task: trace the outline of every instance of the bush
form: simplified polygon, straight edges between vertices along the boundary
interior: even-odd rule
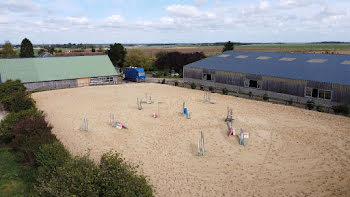
[[[51,132],[52,127],[48,125],[48,124],[45,120],[44,114],[37,117],[29,115],[24,117],[15,124],[11,131],[14,135],[14,137],[10,144],[13,149],[18,152],[22,159],[22,161],[32,165],[35,163],[35,153],[38,152],[41,145],[55,142],[57,139]]]
[[[39,116],[43,113],[34,108],[28,110],[17,112],[13,112],[7,115],[0,123],[0,143],[6,143],[4,144],[10,143],[14,136],[12,132],[11,131],[13,127],[21,118],[29,115],[34,116]]]
[[[317,111],[320,112],[324,112],[325,110],[324,106],[322,105],[317,105],[316,108]]]
[[[35,107],[35,102],[27,93],[19,91],[19,92],[12,93],[12,94],[5,97],[1,101],[5,109],[6,110],[12,112],[17,112]]]
[[[203,90],[204,88],[204,86],[202,85],[200,85],[200,90]]]
[[[35,153],[36,162],[38,167],[38,176],[37,181],[42,184],[46,184],[48,180],[52,178],[57,175],[57,168],[64,166],[67,162],[71,160],[71,155],[59,141],[57,141],[50,144],[45,144],[40,147],[38,152]]]
[[[196,84],[195,83],[191,83],[191,87],[192,89],[196,89]]]
[[[3,99],[8,96],[13,94],[14,93],[23,92],[23,94],[26,90],[25,86],[22,84],[20,80],[14,80],[16,81],[9,80],[5,82],[0,84],[0,101],[2,102]]]
[[[209,91],[214,92],[214,89],[211,85],[209,88]]]
[[[314,108],[315,106],[315,102],[312,100],[308,100],[306,105],[309,110],[315,109]]]
[[[102,156],[99,168],[99,176],[100,196],[153,196],[152,187],[147,182],[146,177],[137,174],[137,167],[126,163],[123,158],[119,157],[118,153],[113,154],[110,152]]]
[[[224,95],[228,95],[228,89],[227,88],[223,88],[222,91]]]
[[[165,84],[166,82],[166,80],[164,78],[161,83],[161,84]]]
[[[350,107],[349,105],[344,103],[345,104],[335,105],[337,106],[332,106],[332,108],[335,114],[341,114],[346,115],[346,116],[350,114]]]
[[[61,167],[57,167],[56,174],[57,175],[48,180],[44,183],[42,183],[36,188],[35,192],[35,196],[81,196],[98,197],[100,191],[99,187],[97,183],[98,177],[98,170],[94,163],[86,157],[76,157],[72,159]]]
[[[176,80],[174,85],[176,86],[180,85],[179,84]]]
[[[252,97],[253,95],[251,91],[248,93],[249,97]]]
[[[269,99],[269,97],[267,93],[266,92],[263,96],[263,100],[266,101],[270,100]]]
[[[289,105],[293,105],[293,99],[291,98],[288,102]]]

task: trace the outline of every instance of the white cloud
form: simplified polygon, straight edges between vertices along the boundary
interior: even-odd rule
[[[143,42],[154,42],[154,40],[185,41],[201,39],[203,42],[228,40],[243,41],[282,41],[283,37],[287,42],[296,39],[309,39],[303,35],[315,35],[308,38],[319,39],[326,35],[336,41],[340,32],[350,32],[350,2],[332,3],[327,0],[264,0],[253,3],[242,2],[235,4],[223,1],[210,2],[205,0],[197,0],[190,4],[175,4],[166,6],[162,15],[151,18],[141,15],[136,19],[124,18],[121,11],[114,11],[121,14],[112,14],[104,18],[92,17],[91,13],[83,12],[83,8],[76,8],[72,6],[68,13],[59,9],[49,13],[41,11],[53,9],[52,5],[39,4],[29,0],[7,0],[0,3],[0,37],[7,40],[17,36],[22,40],[23,35],[31,34],[41,40],[43,33],[67,33],[67,39],[71,41],[87,38],[95,39],[97,30],[102,35],[118,35],[117,39],[132,40],[143,40]],[[109,41],[110,37],[106,36],[99,38]],[[150,36],[139,36],[141,32]],[[68,3],[68,0],[55,0],[60,1]],[[15,32],[12,36],[7,32]],[[94,42],[87,39],[85,42]],[[87,37],[79,36],[83,34]]]
[[[5,8],[10,11],[15,12],[24,12],[37,11],[43,7],[39,4],[29,0],[6,0],[1,3],[0,4],[0,8]]]
[[[106,18],[106,20],[107,23],[120,23],[124,22],[124,20],[122,16],[120,15],[113,15]]]
[[[86,24],[90,21],[85,17],[67,17],[65,18],[66,20],[67,21],[74,24]]]
[[[197,7],[190,5],[181,5],[177,4],[175,5],[171,5],[166,8],[167,13],[171,16],[175,17],[184,18],[194,18],[211,19],[215,18],[215,13],[210,12],[206,11],[202,11],[197,8]]]
[[[278,8],[287,9],[297,8],[306,7],[312,5],[314,2],[314,0],[279,0],[278,3]]]

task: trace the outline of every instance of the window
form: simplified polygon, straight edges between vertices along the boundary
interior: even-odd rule
[[[331,91],[329,91],[325,90],[325,99],[330,100],[331,100]]]
[[[323,90],[319,90],[319,94],[318,97],[320,98],[324,98],[325,96],[325,91]]]
[[[312,92],[312,97],[317,98],[318,96],[318,89],[313,89]]]
[[[305,90],[305,95],[306,97],[310,97],[322,99],[331,100],[331,91],[329,90],[325,90],[321,89],[313,88],[306,87]]]
[[[312,95],[312,88],[310,88],[306,87],[305,92],[305,96],[307,97],[311,97]]]
[[[210,81],[214,80],[214,75],[210,74],[203,74],[203,80],[207,80]]]
[[[258,86],[258,84],[256,80],[250,80],[249,83],[249,87],[257,88]]]
[[[244,87],[248,87],[260,89],[262,88],[262,81],[252,80],[245,80],[244,83]]]
[[[311,59],[306,62],[313,63],[323,63],[327,61],[327,59]]]
[[[262,87],[262,81],[258,81],[257,86],[258,89],[261,89]]]
[[[249,80],[245,80],[244,83],[244,87],[249,87]]]

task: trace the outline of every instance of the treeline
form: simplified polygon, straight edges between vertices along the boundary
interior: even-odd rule
[[[11,43],[7,41],[4,45],[2,50],[0,52],[0,57],[5,58],[14,58],[18,57],[25,58],[34,57],[34,51],[33,46],[29,39],[25,38],[24,38],[20,46],[20,53],[19,55],[15,52]]]
[[[156,54],[156,58],[152,59],[145,54],[142,50],[138,49],[134,49],[127,52],[124,46],[119,43],[115,43],[114,45],[110,45],[110,49],[106,52],[114,66],[122,68],[131,66],[136,67],[143,67],[146,71],[165,70],[174,70],[177,72],[182,72],[183,66],[190,63],[200,60],[206,57],[203,52],[188,53],[172,52],[167,52],[163,51]]]
[[[0,101],[4,108],[10,113],[0,122],[0,144],[11,147],[18,155],[23,166],[33,168],[32,173],[28,178],[32,184],[30,191],[26,191],[25,196],[93,196],[97,197],[108,196],[153,196],[153,191],[152,187],[148,182],[145,176],[137,174],[137,167],[128,163],[117,153],[110,152],[103,155],[98,166],[86,156],[74,156],[69,153],[62,143],[60,143],[52,132],[52,126],[46,121],[44,113],[36,108],[35,102],[20,81],[10,81],[0,84]]]

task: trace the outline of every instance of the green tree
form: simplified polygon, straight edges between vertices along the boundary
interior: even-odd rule
[[[234,44],[230,41],[226,42],[225,44],[222,52],[233,50],[234,50]]]
[[[11,44],[8,40],[7,43],[6,41],[2,51],[1,57],[4,58],[13,58],[18,57]]]
[[[108,50],[108,55],[113,65],[122,68],[124,65],[126,53],[127,53],[126,50],[123,45],[119,43],[115,43],[114,45],[110,45],[110,50]]]
[[[55,50],[55,48],[53,47],[49,47],[48,52],[52,54],[54,54]]]
[[[165,51],[161,51],[157,53],[156,53],[155,57],[156,55],[156,59],[159,59],[168,53]]]
[[[22,41],[20,51],[20,57],[25,58],[34,57],[34,53],[33,46],[29,39],[25,38]]]
[[[125,60],[125,66],[127,67],[131,66],[138,67],[142,67],[146,70],[150,70],[152,67],[152,63],[150,60],[150,59],[142,50],[136,49],[137,50],[133,50],[128,53],[127,54]]]

